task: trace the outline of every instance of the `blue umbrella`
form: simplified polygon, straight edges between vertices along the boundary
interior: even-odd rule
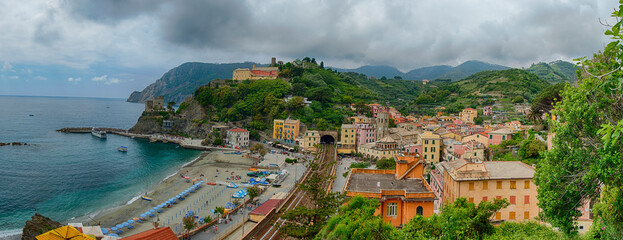
[[[127,223],[130,224],[135,223],[135,221],[133,220],[128,220]]]
[[[111,234],[113,233],[109,234],[107,235],[109,236],[116,237],[120,237],[116,234]]]
[[[154,213],[156,211],[152,209],[153,210],[149,210],[150,213]]]
[[[125,227],[129,226],[129,223],[125,222],[121,225]]]
[[[116,231],[119,229],[116,227],[111,227],[111,231]]]
[[[145,214],[141,214],[140,217],[145,218],[148,216]]]
[[[115,226],[119,229],[123,228],[124,226],[122,224],[118,224]]]
[[[158,208],[159,207],[155,207],[151,210],[157,210]]]
[[[109,229],[101,228],[102,233],[104,234],[108,234],[109,231],[107,230]]]

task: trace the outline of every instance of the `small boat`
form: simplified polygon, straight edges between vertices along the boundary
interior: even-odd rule
[[[117,150],[121,152],[127,152],[127,147],[123,146],[120,146]]]
[[[33,114],[29,114],[30,117],[31,115],[31,117],[35,115]]]
[[[106,131],[101,130],[96,128],[92,128],[91,132],[93,136],[95,136],[102,139],[106,139],[107,138]]]
[[[141,196],[141,199],[148,201],[152,201],[152,199],[146,196]]]

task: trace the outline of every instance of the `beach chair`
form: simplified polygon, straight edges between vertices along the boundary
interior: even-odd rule
[[[124,232],[122,230],[118,230],[117,232],[116,230],[116,234],[121,234]]]
[[[149,215],[150,217],[154,217],[155,215],[151,213]]]
[[[131,229],[135,228],[134,227],[133,225],[130,225],[126,228]]]
[[[135,222],[142,223],[144,222],[140,219]]]
[[[161,209],[158,209],[157,212],[160,213],[164,210]]]

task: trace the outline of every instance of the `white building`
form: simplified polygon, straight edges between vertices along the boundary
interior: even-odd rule
[[[239,128],[235,128],[237,129],[231,129],[227,131],[227,143],[232,145],[234,147],[245,147],[249,146],[249,133],[247,130]]]

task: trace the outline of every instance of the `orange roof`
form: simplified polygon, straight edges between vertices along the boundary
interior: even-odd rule
[[[235,128],[237,129],[232,129],[228,131],[235,132],[249,132],[247,130],[239,128]]]
[[[176,240],[178,239],[174,232],[169,228],[171,227],[160,227],[162,228],[152,229],[130,236],[122,238],[125,240]]]

